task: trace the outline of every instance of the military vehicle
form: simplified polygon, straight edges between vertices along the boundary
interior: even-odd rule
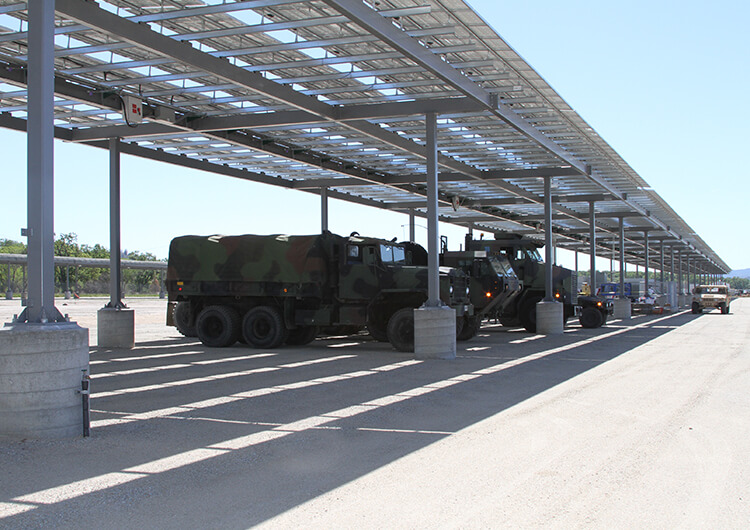
[[[413,310],[427,300],[428,271],[426,267],[412,265],[412,251],[425,253],[417,244],[405,245],[381,239],[361,237],[355,232],[347,238],[327,232],[318,235],[294,236],[287,235],[193,236],[177,237],[171,241],[166,282],[169,304],[167,323],[176,326],[181,333],[196,336],[207,346],[227,347],[239,340],[257,348],[275,348],[282,344],[303,345],[313,340],[321,327],[335,330],[366,327],[376,339],[387,340],[400,351],[413,351]],[[474,311],[468,299],[468,284],[465,275],[457,269],[440,268],[440,297],[443,302],[456,310],[458,332],[466,315]]]
[[[691,310],[693,314],[698,314],[702,313],[704,309],[710,309],[715,308],[719,309],[722,314],[729,314],[731,297],[730,299],[729,288],[727,285],[699,285],[694,288],[693,293]]]
[[[488,318],[494,318],[499,319],[506,307],[514,303],[515,299],[521,292],[523,287],[506,257],[502,254],[488,255],[485,250],[463,251],[450,251],[444,250],[440,256],[440,264],[460,269],[469,277],[470,295],[470,300],[475,309],[473,315],[466,315],[463,328],[457,338],[459,340],[467,340],[475,336],[479,330],[483,319]]]
[[[466,250],[484,250],[490,255],[505,255],[523,286],[523,292],[514,298],[514,303],[506,305],[500,318],[502,324],[508,326],[522,325],[529,332],[536,333],[536,304],[545,297],[545,280],[546,266],[537,250],[542,247],[544,243],[524,238],[516,233],[498,234],[494,240],[474,239],[467,234],[465,244]],[[563,303],[563,322],[577,315],[582,326],[588,328],[596,328],[604,324],[608,315],[612,313],[612,303],[595,296],[578,296],[574,299],[575,291],[572,285],[572,271],[553,264],[553,295],[557,301]]]

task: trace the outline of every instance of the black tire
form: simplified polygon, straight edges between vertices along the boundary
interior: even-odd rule
[[[414,352],[414,323],[413,308],[404,308],[395,312],[391,317],[388,323],[387,330],[387,336],[390,343],[398,350],[404,352]]]
[[[723,304],[720,306],[721,314],[729,314],[729,306],[724,304]]]
[[[582,327],[587,328],[595,328],[599,327],[604,323],[604,319],[602,314],[600,310],[594,307],[583,307],[579,320]]]
[[[519,311],[519,319],[522,326],[530,333],[536,333],[536,305],[542,298],[533,297],[523,302]]]
[[[456,337],[457,341],[466,341],[471,339],[477,335],[481,326],[481,317],[475,315],[473,316],[468,316],[464,317],[464,321],[462,329],[458,332]]]
[[[296,346],[300,346],[308,344],[316,338],[318,334],[318,330],[317,326],[298,326],[298,327],[289,331],[286,341],[286,345]]]
[[[366,328],[371,337],[375,340],[379,342],[388,342],[387,329],[383,329],[378,325],[372,322],[368,322],[366,325]]]
[[[204,345],[211,347],[226,347],[236,343],[240,330],[240,319],[238,313],[231,307],[215,305],[217,306],[209,306],[203,309],[198,316],[195,324],[197,336]]]
[[[178,332],[187,337],[196,337],[197,335],[195,321],[190,302],[182,301],[177,303],[174,309],[173,316],[174,322]]]
[[[249,310],[245,315],[242,322],[242,335],[249,346],[256,348],[271,349],[280,346],[288,337],[288,331],[283,321],[281,314],[276,308],[269,306],[258,306]]]
[[[699,304],[694,302],[692,305],[692,313],[694,314],[698,314],[702,313],[702,309],[701,309]]]

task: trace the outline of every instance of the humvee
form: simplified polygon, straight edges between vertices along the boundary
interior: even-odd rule
[[[722,314],[728,314],[730,309],[730,303],[729,286],[718,284],[716,285],[701,285],[697,286],[693,289],[692,308],[692,314],[698,314],[702,313],[704,309],[718,308]]]

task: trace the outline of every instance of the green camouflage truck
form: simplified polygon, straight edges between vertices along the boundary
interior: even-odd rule
[[[465,245],[468,250],[484,250],[490,255],[502,255],[506,256],[524,287],[520,295],[514,298],[514,303],[505,305],[500,320],[503,325],[510,326],[522,325],[529,332],[536,333],[536,304],[545,297],[545,278],[546,266],[537,249],[543,247],[543,243],[523,237],[517,234],[508,233],[496,236],[494,240],[474,240],[467,234]],[[578,296],[572,286],[572,270],[553,264],[553,297],[563,304],[563,322],[574,316],[578,316],[581,327],[594,328],[602,326],[606,321],[608,315],[612,313],[612,303],[598,296]]]
[[[349,238],[326,232],[318,235],[292,235],[184,236],[173,239],[170,248],[166,282],[169,304],[166,323],[176,326],[183,335],[198,337],[206,346],[226,347],[240,340],[255,348],[275,348],[282,344],[301,345],[311,342],[322,328],[334,330],[368,329],[375,339],[388,341],[400,351],[413,351],[413,311],[427,300],[428,271],[426,267],[413,265],[411,252],[419,251],[417,244],[406,245],[375,238],[361,237],[354,232]],[[466,276],[457,269],[440,268],[440,297],[443,302],[456,310],[458,332],[464,320],[473,310],[468,298],[468,286]]]
[[[461,269],[469,277],[470,293],[470,300],[474,308],[473,315],[466,315],[463,327],[456,339],[461,340],[469,340],[478,333],[483,319],[499,318],[507,308],[514,304],[523,287],[507,258],[502,254],[489,255],[485,250],[457,251],[450,251],[444,250],[440,255],[440,264]]]

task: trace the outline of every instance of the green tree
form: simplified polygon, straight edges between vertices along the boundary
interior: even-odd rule
[[[12,265],[2,264],[0,267],[0,292],[5,293],[10,285],[10,288],[13,293],[21,293],[23,290],[23,267],[20,265]],[[8,239],[0,239],[0,253],[15,254],[26,254],[27,250],[26,245],[20,242]]]
[[[155,270],[129,269],[123,269],[123,289],[127,288],[135,290],[138,294],[148,290],[151,286],[156,285],[158,290],[159,273]],[[128,253],[127,259],[138,261],[158,261],[156,257],[150,253],[142,253],[137,251],[133,251]]]
[[[736,289],[750,289],[750,279],[746,278],[733,277],[724,278],[731,288]]]

